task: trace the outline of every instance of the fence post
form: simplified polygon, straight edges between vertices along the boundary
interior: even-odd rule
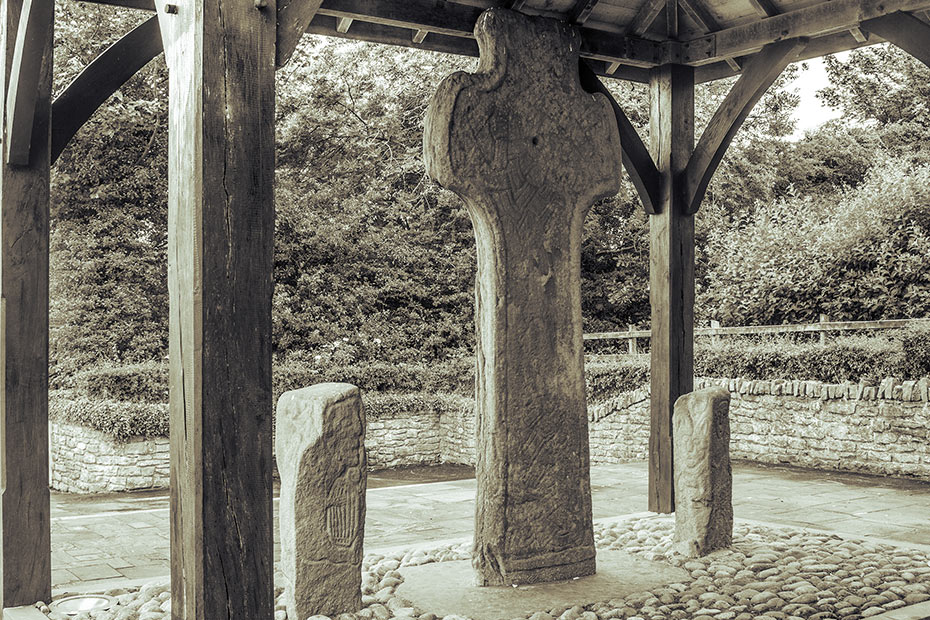
[[[638,353],[637,340],[635,337],[629,337],[628,340],[628,353],[631,355],[635,355]],[[634,332],[634,325],[628,325],[628,332]]]
[[[824,331],[820,331],[819,336],[820,334],[820,344],[825,346],[826,342],[826,334]],[[828,322],[829,320],[826,314],[822,313],[819,316],[819,322],[822,324]]]
[[[715,329],[720,328],[720,322],[716,320],[710,320],[710,328]],[[720,338],[718,335],[711,335],[711,343],[715,346],[719,344]]]

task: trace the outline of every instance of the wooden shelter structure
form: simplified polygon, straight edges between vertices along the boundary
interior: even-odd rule
[[[304,32],[477,56],[473,28],[482,10],[494,6],[565,21],[577,27],[581,37],[581,81],[589,91],[606,92],[597,75],[651,85],[650,146],[646,147],[615,101],[624,165],[635,183],[651,222],[652,368],[649,510],[668,513],[674,509],[670,420],[674,401],[693,387],[694,214],[730,141],[755,103],[789,63],[888,40],[930,65],[929,0],[350,0],[94,0],[156,13],[96,58],[53,103],[51,95],[53,0],[4,0],[2,22],[4,94],[0,243],[0,276],[4,305],[2,406],[2,607],[13,607],[51,598],[50,517],[48,482],[48,349],[49,167],[70,138],[99,105],[153,57],[164,50],[170,72],[169,255],[171,396],[171,557],[174,619],[267,618],[273,611],[271,403],[271,322],[274,150],[274,70],[288,62]],[[693,95],[695,83],[740,75],[705,131],[695,144]]]

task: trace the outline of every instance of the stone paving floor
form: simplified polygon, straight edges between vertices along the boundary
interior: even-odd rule
[[[926,482],[739,463],[733,464],[735,518],[770,524],[832,531],[842,535],[881,539],[895,544],[925,546],[930,551],[930,483]],[[168,495],[162,491],[84,497],[52,493],[52,578],[55,593],[99,590],[126,583],[168,577]],[[367,498],[366,551],[443,540],[467,538],[472,534],[475,484],[469,468],[448,466],[436,470],[432,468],[370,474]],[[647,468],[644,462],[599,466],[591,467],[594,519],[602,519],[646,512]],[[280,555],[276,544],[275,559]]]

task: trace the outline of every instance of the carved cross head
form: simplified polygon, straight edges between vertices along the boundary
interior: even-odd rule
[[[572,26],[555,20],[528,16],[504,9],[491,9],[483,13],[475,27],[481,58],[475,74],[458,72],[443,80],[427,113],[424,147],[427,171],[437,182],[460,195],[472,208],[505,210],[514,209],[548,220],[546,211],[587,209],[594,201],[619,191],[621,155],[618,130],[610,104],[604,96],[583,91],[579,79],[580,36]]]

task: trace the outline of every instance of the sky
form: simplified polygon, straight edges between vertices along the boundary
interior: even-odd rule
[[[822,59],[817,58],[806,61],[808,69],[800,72],[799,77],[791,83],[791,87],[798,89],[801,100],[795,114],[797,125],[794,138],[801,138],[806,130],[813,129],[827,121],[840,116],[840,112],[833,108],[825,106],[816,98],[815,93],[829,83]]]

